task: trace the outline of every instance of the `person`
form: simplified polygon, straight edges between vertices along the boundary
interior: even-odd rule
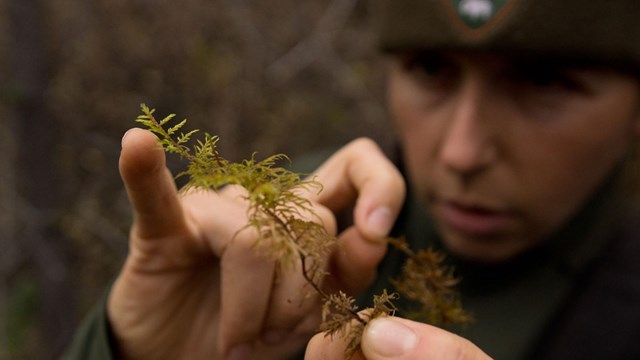
[[[443,329],[399,316],[373,319],[365,329],[357,359],[481,359],[640,358],[640,241],[633,198],[635,148],[640,129],[640,85],[637,74],[640,57],[640,4],[635,0],[594,1],[556,0],[381,0],[377,5],[380,46],[389,57],[389,107],[397,132],[399,156],[386,155],[369,139],[356,139],[327,159],[314,173],[325,188],[320,194],[307,194],[330,231],[339,231],[339,247],[331,254],[328,287],[368,297],[389,285],[388,277],[398,273],[402,256],[381,241],[391,232],[405,235],[413,248],[433,247],[446,251],[462,280],[458,287],[464,304],[476,321],[463,328]],[[232,186],[217,193],[190,193],[180,198],[152,134],[135,128],[123,137],[120,169],[134,212],[129,254],[107,297],[83,326],[68,353],[70,358],[187,359],[288,359],[306,351],[305,359],[343,359],[345,344],[341,338],[314,334],[319,322],[319,305],[312,297],[301,304],[293,300],[304,284],[298,272],[276,274],[275,265],[251,250],[255,237],[247,231],[234,235],[246,220],[245,206]],[[337,219],[343,212],[352,212],[352,224],[340,224]]]

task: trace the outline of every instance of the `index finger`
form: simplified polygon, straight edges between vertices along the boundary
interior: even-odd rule
[[[169,236],[185,232],[186,226],[175,183],[169,171],[166,167],[166,157],[154,134],[145,130],[135,128],[128,131],[123,138],[119,166],[120,172],[133,210],[134,220],[134,229],[141,238],[153,238]]]
[[[355,203],[354,216],[354,223],[360,233],[364,235],[367,239],[374,240],[387,236],[403,204],[406,190],[403,178],[398,170],[371,139],[361,138],[350,143],[330,157],[315,173],[317,179],[323,186],[323,190],[318,194],[312,194],[311,199],[327,207],[335,213],[346,209]]]

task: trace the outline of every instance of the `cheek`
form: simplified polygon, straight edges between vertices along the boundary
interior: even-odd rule
[[[437,128],[435,119],[430,115],[428,120],[419,103],[420,101],[415,94],[405,91],[395,91],[390,98],[390,108],[393,115],[394,123],[397,132],[399,136],[404,156],[407,174],[412,184],[419,193],[419,196],[423,196],[429,180],[433,177],[431,173],[434,166],[434,157],[437,140]]]
[[[437,140],[434,136],[434,131],[430,131],[430,126],[425,123],[417,125],[409,126],[406,123],[398,126],[401,138],[404,158],[406,175],[418,199],[422,199],[424,205],[426,205],[435,185],[437,164],[436,153]]]
[[[612,172],[616,165],[620,163],[631,147],[632,139],[629,135],[629,123],[607,126],[597,126],[606,115],[598,118],[584,117],[586,126],[561,129],[545,132],[529,131],[530,147],[538,150],[524,153],[521,157],[522,170],[519,177],[523,186],[520,190],[524,208],[528,209],[532,226],[549,231],[560,225],[580,208]]]

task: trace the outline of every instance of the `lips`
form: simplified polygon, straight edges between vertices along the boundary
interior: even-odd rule
[[[476,237],[490,237],[502,233],[509,228],[513,220],[513,214],[506,210],[478,205],[470,205],[455,201],[443,200],[435,202],[435,215],[441,222],[445,226],[457,232]]]

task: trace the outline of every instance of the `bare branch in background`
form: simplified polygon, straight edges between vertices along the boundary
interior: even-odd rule
[[[285,83],[303,69],[308,66],[319,58],[326,56],[328,52],[332,52],[331,46],[333,38],[339,35],[340,31],[345,25],[357,4],[357,0],[333,0],[319,21],[313,33],[309,36],[301,41],[294,47],[266,68],[267,77],[277,84],[281,84]]]

